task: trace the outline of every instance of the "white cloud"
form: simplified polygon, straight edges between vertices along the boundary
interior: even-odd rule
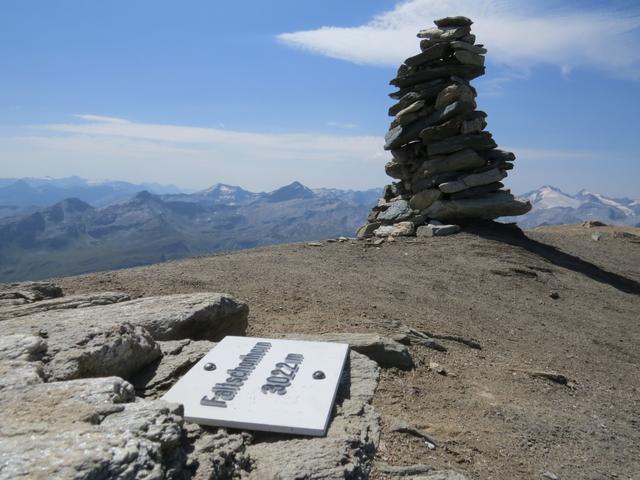
[[[90,178],[105,178],[178,184],[187,187],[202,188],[217,182],[232,183],[256,190],[268,190],[297,179],[312,187],[328,186],[332,187],[367,188],[385,183],[385,176],[383,166],[388,156],[382,149],[383,138],[375,136],[301,133],[272,134],[199,127],[143,123],[101,116],[101,115],[74,115],[86,121],[75,123],[61,123],[31,126],[22,134],[0,137],[0,151],[13,161],[3,166],[3,176],[55,176],[75,174]]]
[[[571,8],[561,1],[491,0],[410,0],[398,4],[391,10],[378,15],[365,25],[350,27],[325,26],[314,30],[278,34],[279,41],[319,54],[360,64],[396,66],[413,53],[419,52],[415,35],[418,30],[432,25],[434,19],[450,15],[466,15],[474,20],[473,30],[480,42],[487,46],[491,60],[522,71],[537,65],[546,63],[556,65],[565,73],[582,66],[596,67],[615,75],[640,79],[640,10],[637,6],[616,8],[614,4],[619,2],[607,2],[599,9],[589,8],[578,2]]]
[[[97,115],[87,114],[74,114],[75,117],[88,121],[103,123],[120,124],[126,124],[131,122],[125,119],[113,117]]]
[[[328,123],[327,121],[327,126],[335,128],[346,129],[354,129],[358,127],[358,125],[353,123],[347,123],[341,122],[329,121]]]

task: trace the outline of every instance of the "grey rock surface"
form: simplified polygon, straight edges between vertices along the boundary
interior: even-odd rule
[[[396,200],[398,201],[391,202],[386,210],[382,212],[378,215],[377,220],[383,223],[392,223],[401,222],[409,218],[412,214],[411,208],[408,201],[404,200]]]
[[[186,478],[184,454],[180,446],[182,434],[182,407],[161,402],[135,401],[133,386],[118,377],[100,378],[38,384],[0,390],[0,403],[4,417],[0,427],[0,480],[14,480],[18,478],[43,479],[105,479],[109,478],[130,479],[171,479]]]
[[[421,237],[448,236],[459,232],[461,228],[457,225],[439,225],[427,224],[429,225],[420,226],[416,231],[416,236]]]
[[[527,201],[518,200],[512,195],[505,192],[498,192],[484,197],[457,200],[439,201],[435,202],[427,211],[428,215],[433,218],[446,221],[450,221],[474,219],[494,219],[503,216],[512,216],[521,215],[527,212],[531,209],[531,204]]]
[[[0,304],[0,320],[54,310],[82,308],[94,306],[107,305],[130,300],[129,294],[121,292],[100,292],[98,293],[82,294],[66,296],[17,305],[4,305]]]
[[[53,283],[49,282],[19,282],[21,283],[0,284],[0,305],[18,305],[35,302],[46,299],[61,297],[63,293],[61,288]]]
[[[327,333],[315,335],[309,334],[289,334],[283,335],[285,338],[302,340],[319,341],[342,343],[348,343],[351,349],[368,357],[382,367],[394,367],[402,369],[410,369],[414,367],[413,361],[409,352],[406,346],[390,338],[373,333],[343,333]]]
[[[507,176],[505,172],[499,169],[493,169],[484,172],[466,175],[458,180],[443,183],[438,186],[439,189],[445,193],[451,194],[459,192],[469,188],[474,187],[491,184],[492,183],[499,182]]]
[[[109,320],[102,317],[99,312],[88,312],[109,307],[96,307],[79,310],[61,311],[20,317],[2,322],[3,333],[45,337],[48,347],[47,356],[43,358],[45,377],[51,380],[65,380],[78,378],[114,375],[127,377],[160,356],[160,349],[147,331],[139,326],[135,326],[125,321]]]
[[[326,437],[313,438],[289,437],[282,435],[266,435],[256,438],[255,443],[247,447],[247,451],[252,461],[253,469],[247,476],[252,480],[300,479],[329,480],[367,478],[371,467],[374,454],[379,442],[380,429],[378,416],[371,404],[379,375],[379,370],[375,363],[364,356],[352,350],[346,373],[338,392],[334,416],[330,424]]]
[[[415,225],[413,222],[406,221],[400,222],[393,225],[385,225],[381,226],[374,231],[375,236],[380,237],[388,237],[409,236],[413,235],[415,231]]]
[[[42,338],[28,335],[6,335],[0,337],[0,390],[7,388],[14,388],[43,382],[44,373],[41,360],[47,349],[46,343]]]
[[[454,171],[470,169],[476,168],[485,165],[486,160],[473,150],[469,149],[464,149],[449,155],[433,157],[423,163],[421,168],[425,176]]]
[[[163,355],[136,374],[131,380],[138,395],[145,398],[157,398],[164,394],[168,389],[198,361],[215,346],[215,342],[205,341],[185,340],[157,342]]]
[[[428,189],[417,193],[411,198],[410,203],[411,208],[418,210],[423,210],[427,208],[442,196],[442,192],[438,189]]]

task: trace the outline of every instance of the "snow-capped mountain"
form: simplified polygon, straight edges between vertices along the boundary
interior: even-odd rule
[[[622,224],[634,226],[640,226],[640,200],[610,198],[600,194],[583,190],[574,195],[568,194],[555,187],[548,185],[520,196],[529,200],[533,207],[531,211],[525,215],[517,218],[510,218],[509,221],[516,221],[522,228],[530,228],[545,225],[580,223],[587,220],[598,220],[608,223]]]

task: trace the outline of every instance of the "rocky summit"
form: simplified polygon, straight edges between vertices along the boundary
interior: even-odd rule
[[[476,43],[476,37],[471,32],[472,20],[459,16],[435,20],[436,27],[422,30],[417,35],[420,40],[420,53],[406,59],[390,84],[399,88],[389,96],[398,101],[389,110],[389,115],[394,117],[385,139],[385,149],[390,151],[393,158],[385,166],[386,173],[397,181],[386,186],[382,196],[369,216],[367,225],[362,226],[357,234],[361,237],[415,236],[418,226],[429,224],[435,227],[449,222],[458,223],[526,214],[531,208],[529,202],[516,199],[502,182],[513,167],[515,154],[499,149],[490,132],[485,131],[487,114],[476,109],[476,91],[469,81],[484,74],[486,47]],[[454,233],[455,228],[439,229],[439,235]]]

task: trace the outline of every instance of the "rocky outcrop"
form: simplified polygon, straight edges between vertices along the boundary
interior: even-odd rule
[[[398,102],[389,109],[389,115],[394,117],[386,138],[385,149],[391,151],[392,159],[385,166],[386,173],[399,181],[386,186],[382,197],[369,216],[368,223],[359,230],[359,237],[382,236],[409,236],[416,234],[416,228],[433,220],[441,222],[465,222],[520,215],[530,211],[531,204],[517,199],[501,183],[513,165],[515,154],[498,149],[491,134],[485,130],[487,113],[476,110],[476,91],[469,82],[484,73],[485,47],[475,44],[476,38],[471,32],[472,21],[465,17],[448,17],[436,21],[436,27],[419,31],[421,53],[406,59],[390,83],[400,89],[389,96]],[[403,228],[393,228],[402,222]]]
[[[46,299],[61,297],[63,294],[61,287],[50,282],[21,282],[23,283],[0,284],[0,306],[15,305],[20,305],[34,302]]]
[[[72,309],[112,304],[130,300],[129,294],[121,292],[101,292],[90,294],[82,294],[66,296],[16,305],[4,305],[0,304],[0,320],[39,313],[53,310]]]
[[[147,366],[132,378],[131,382],[134,386],[138,395],[145,398],[158,398],[163,394],[204,355],[215,346],[215,342],[186,340],[158,342],[161,352],[161,357]]]
[[[0,405],[2,405],[3,421],[0,425],[0,436],[4,439],[0,443],[0,479],[31,478],[35,479],[68,478],[82,479],[109,478],[150,479],[185,478],[186,471],[183,451],[180,447],[183,421],[181,407],[160,401],[150,402],[136,402],[133,387],[117,376],[60,382],[41,383],[0,390]]]
[[[247,305],[220,294],[197,294],[147,298],[108,305],[79,308],[57,308],[66,302],[38,301],[44,311],[3,320],[0,341],[0,407],[6,417],[0,427],[0,480],[19,478],[73,478],[83,480],[101,478],[150,479],[275,478],[313,478],[324,479],[367,478],[380,435],[379,418],[371,404],[379,375],[379,367],[370,359],[352,350],[338,392],[334,414],[326,437],[307,438],[285,435],[234,431],[185,423],[181,407],[156,399],[216,344],[207,340],[160,340],[169,337],[216,337],[226,331],[245,331]],[[323,341],[346,341],[384,365],[408,366],[411,359],[405,347],[381,336],[366,334],[323,335]],[[131,378],[132,384],[121,377]]]
[[[45,374],[49,380],[58,380],[113,375],[127,378],[162,355],[155,340],[166,340],[192,338],[219,339],[228,334],[243,334],[246,328],[248,306],[225,294],[200,293],[194,294],[149,297],[105,306],[57,310],[14,318],[2,322],[3,333],[32,335],[46,338],[49,347],[45,367]]]
[[[371,404],[374,392],[378,382],[379,370],[375,363],[364,356],[352,351],[342,384],[339,388],[334,415],[326,436],[319,438],[293,438],[285,436],[265,436],[247,447],[247,451],[252,460],[253,468],[248,478],[258,480],[272,480],[288,478],[303,478],[329,480],[367,478],[372,465],[373,456],[378,445],[380,432],[379,418]]]
[[[288,334],[283,336],[288,339],[345,343],[349,344],[350,348],[355,351],[368,357],[382,367],[394,367],[402,369],[410,369],[414,367],[412,358],[406,346],[390,338],[372,333],[326,333],[317,335],[307,334]]]

